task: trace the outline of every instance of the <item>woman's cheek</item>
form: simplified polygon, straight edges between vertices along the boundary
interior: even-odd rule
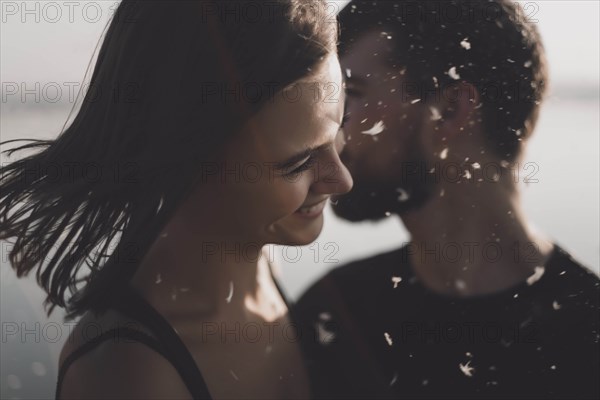
[[[295,176],[282,177],[281,181],[277,183],[277,204],[276,208],[286,215],[292,214],[302,206],[306,201],[313,181],[314,171],[309,170]]]

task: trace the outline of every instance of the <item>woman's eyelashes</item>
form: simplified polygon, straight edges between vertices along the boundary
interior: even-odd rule
[[[316,161],[314,156],[309,156],[302,164],[290,171],[285,174],[286,175],[291,175],[300,173],[309,169],[314,165]]]

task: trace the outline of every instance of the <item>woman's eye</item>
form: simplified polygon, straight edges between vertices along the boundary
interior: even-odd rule
[[[304,171],[310,168],[314,165],[315,161],[314,157],[311,156],[302,164],[296,168],[291,171],[286,173],[286,175],[290,175],[299,173]]]

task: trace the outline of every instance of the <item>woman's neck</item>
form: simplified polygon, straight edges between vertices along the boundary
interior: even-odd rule
[[[171,315],[187,319],[230,319],[247,320],[258,316],[265,320],[273,320],[287,311],[274,283],[266,253],[262,252],[262,246],[236,240],[191,234],[171,226],[154,242],[132,279],[132,283],[156,309],[164,315]]]

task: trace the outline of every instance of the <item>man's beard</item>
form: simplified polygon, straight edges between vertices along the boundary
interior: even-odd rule
[[[357,176],[354,180],[354,185],[350,192],[342,196],[336,196],[333,200],[333,212],[340,217],[353,222],[368,220],[376,221],[384,218],[392,214],[403,214],[418,209],[428,202],[434,192],[436,184],[434,175],[430,173],[423,156],[412,161],[399,163],[397,172],[386,180],[374,178],[368,179]]]

